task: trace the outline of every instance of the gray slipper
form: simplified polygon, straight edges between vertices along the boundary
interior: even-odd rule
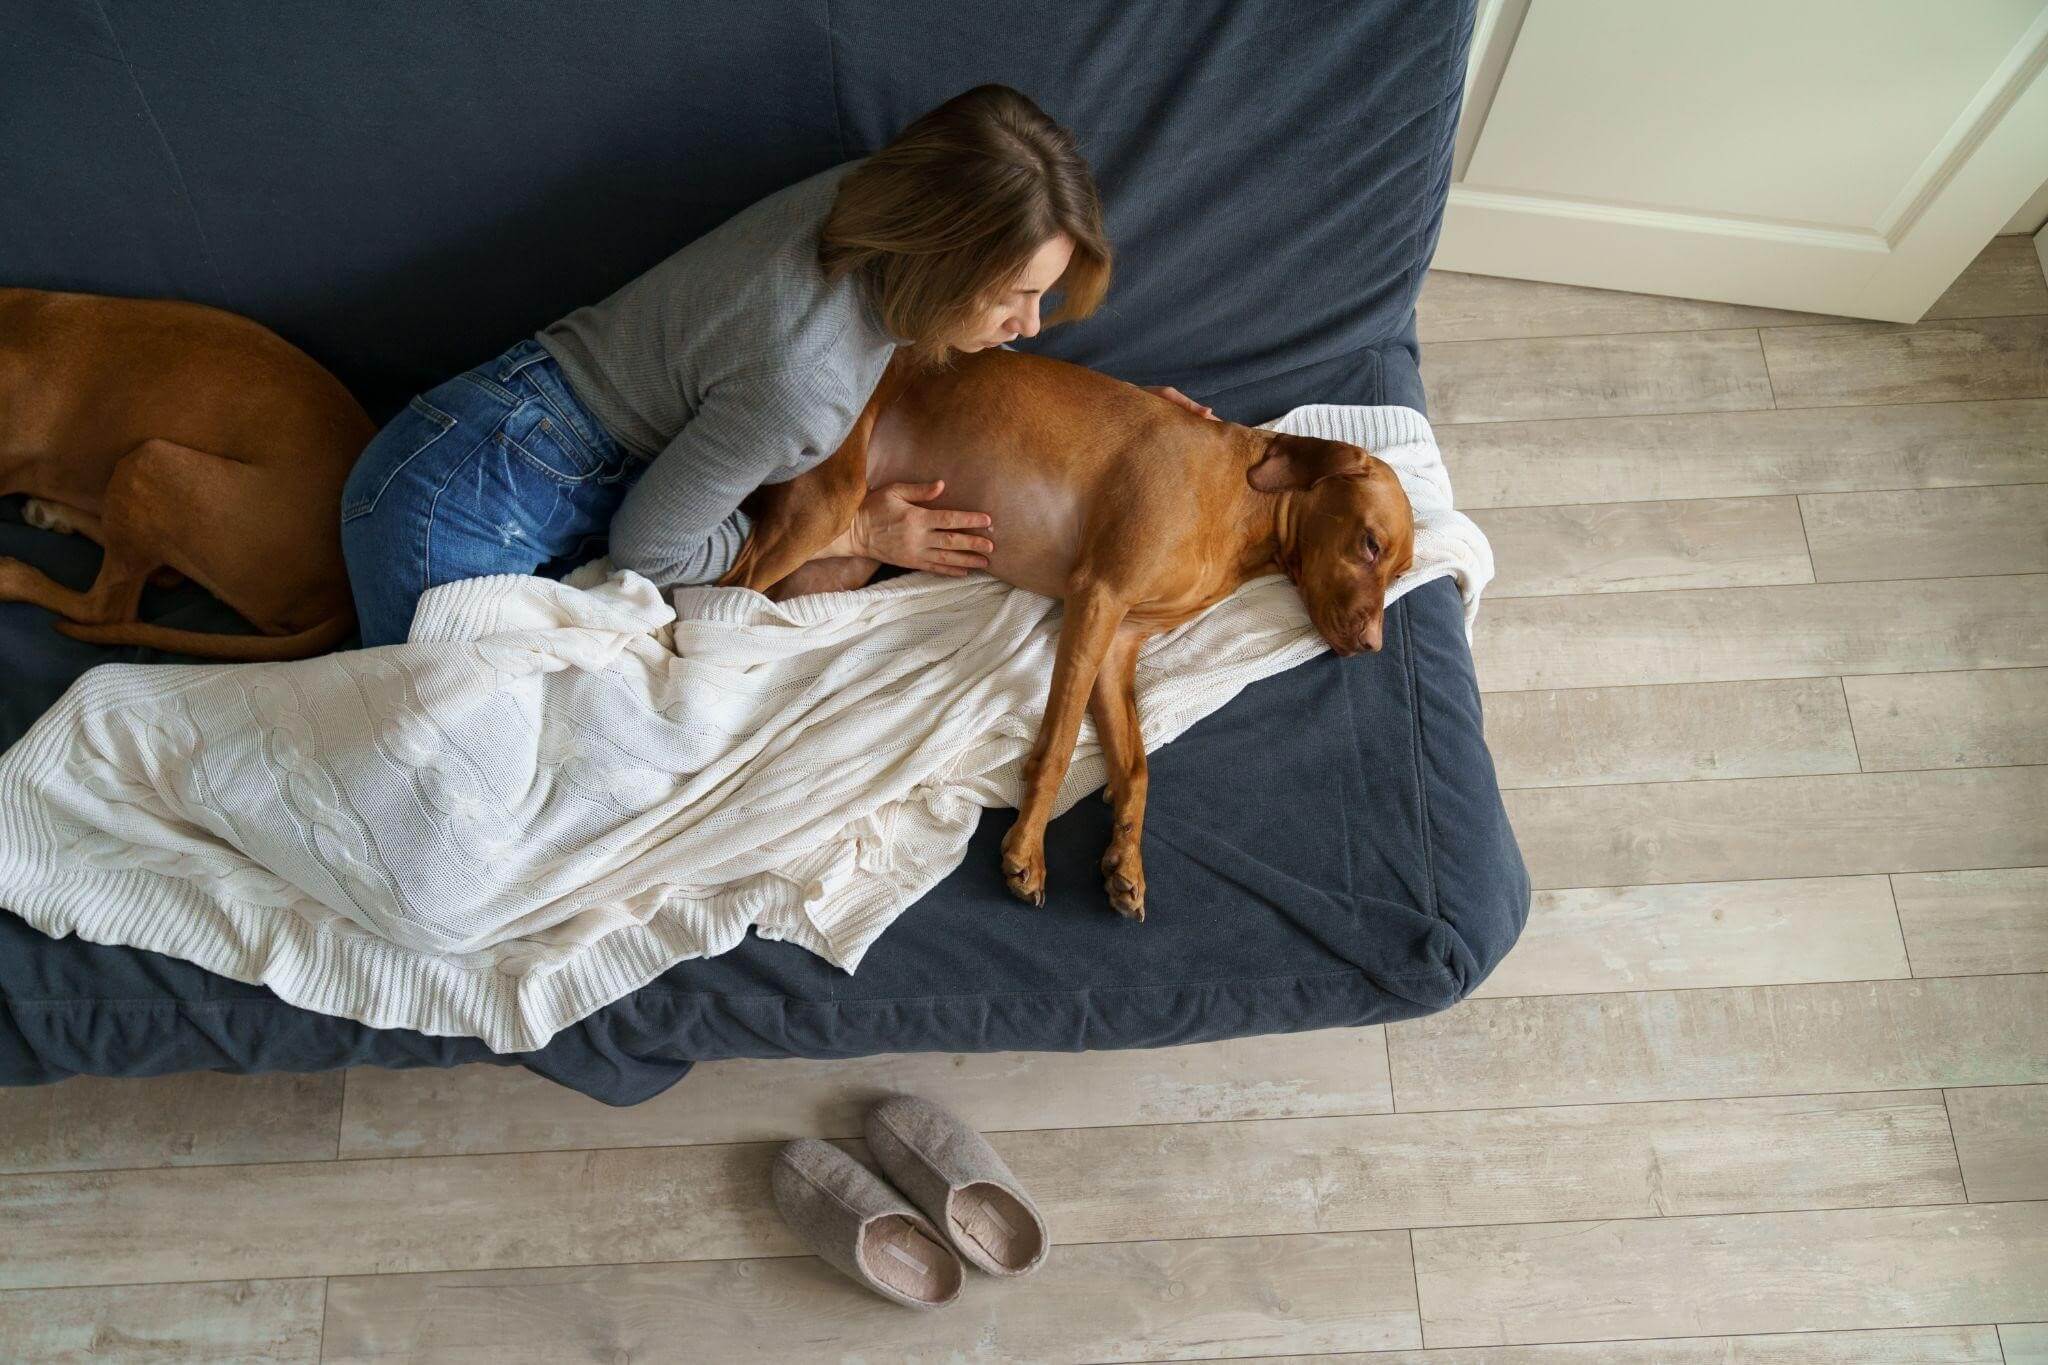
[[[988,1141],[949,1110],[916,1096],[898,1093],[869,1107],[863,1122],[868,1148],[894,1184],[923,1209],[962,1258],[994,1276],[1017,1276],[1039,1268],[1047,1256],[1051,1239],[1036,1205]]]
[[[911,1308],[933,1309],[957,1299],[966,1275],[962,1263],[932,1225],[887,1183],[836,1146],[815,1138],[798,1138],[784,1145],[771,1165],[771,1185],[778,1210],[808,1248],[838,1270],[877,1293]]]

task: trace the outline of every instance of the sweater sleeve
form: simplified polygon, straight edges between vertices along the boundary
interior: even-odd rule
[[[661,589],[714,582],[733,564],[752,526],[737,504],[762,483],[792,479],[830,455],[858,415],[860,404],[851,404],[842,382],[828,372],[782,372],[737,376],[712,386],[698,410],[629,489],[609,523],[610,556],[615,567],[637,571]]]

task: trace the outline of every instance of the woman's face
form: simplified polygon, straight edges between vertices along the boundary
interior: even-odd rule
[[[1033,337],[1040,331],[1040,300],[1064,273],[1073,254],[1074,242],[1063,232],[1041,246],[1002,299],[963,327],[963,337],[954,343],[955,349],[970,352],[1002,345],[1021,337]]]

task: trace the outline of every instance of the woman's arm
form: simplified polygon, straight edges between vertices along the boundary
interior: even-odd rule
[[[631,486],[611,519],[609,537],[613,566],[637,571],[661,588],[714,582],[733,565],[752,527],[738,504],[769,476],[819,459],[811,427],[838,420],[852,405],[836,385],[820,393],[813,380],[788,371],[767,375],[738,377],[712,386],[699,410]]]
[[[732,380],[715,385],[696,414],[627,491],[609,526],[613,566],[638,572],[661,588],[716,582],[735,562],[752,528],[739,503],[770,476],[815,465],[858,416],[858,408],[835,382],[825,394],[807,377],[789,372]],[[933,484],[893,484],[870,493],[849,528],[813,558],[867,559],[953,575],[984,567],[993,548],[986,514],[924,507],[944,486]]]
[[[855,523],[850,525],[828,545],[811,556],[810,562],[825,559],[843,557],[864,557],[857,548],[855,542],[855,533],[858,522],[858,512]]]

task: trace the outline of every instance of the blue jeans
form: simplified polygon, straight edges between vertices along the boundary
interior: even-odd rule
[[[406,641],[419,597],[432,586],[489,574],[522,573],[558,578],[608,550],[609,523],[626,491],[651,462],[619,445],[570,391],[557,363],[537,341],[530,339],[414,398],[367,445],[343,487],[340,536],[365,648]]]

